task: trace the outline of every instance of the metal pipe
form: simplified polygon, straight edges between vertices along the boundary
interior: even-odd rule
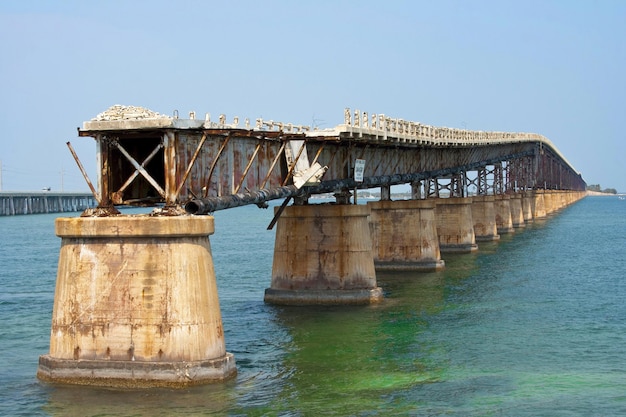
[[[267,201],[272,200],[295,196],[299,195],[302,191],[296,188],[294,184],[293,185],[242,193],[219,197],[210,197],[192,200],[186,203],[184,207],[185,211],[190,214],[208,214],[220,210],[242,206],[252,204],[259,204]]]

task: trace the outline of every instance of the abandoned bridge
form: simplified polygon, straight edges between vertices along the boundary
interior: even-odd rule
[[[264,119],[227,121],[225,116],[197,118],[193,112],[186,118],[161,115],[139,107],[113,106],[79,128],[78,135],[95,139],[98,171],[94,186],[68,142],[98,205],[76,218],[57,218],[56,233],[62,239],[49,354],[41,356],[38,377],[50,381],[113,386],[184,386],[226,379],[237,373],[233,356],[226,352],[209,237],[215,230],[213,212],[252,203],[266,209],[268,200],[282,199],[268,228],[277,227],[270,287],[265,292],[265,302],[277,304],[361,304],[383,302],[383,294],[376,282],[376,270],[437,270],[446,267],[441,253],[478,251],[481,241],[492,241],[583,198],[586,182],[549,139],[534,133],[486,132],[432,126],[346,108],[341,125],[323,130]],[[116,205],[155,206],[151,215],[119,215]],[[357,190],[380,188],[381,200],[357,204]],[[412,199],[391,201],[391,187],[403,183],[410,187]],[[312,204],[311,195],[332,192],[335,202],[327,204]]]

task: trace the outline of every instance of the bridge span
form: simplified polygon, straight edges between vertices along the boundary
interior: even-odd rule
[[[78,135],[96,140],[98,171],[95,188],[74,154],[99,206],[84,211],[80,218],[57,219],[56,232],[62,239],[49,354],[41,356],[38,377],[50,381],[112,386],[184,386],[228,379],[237,373],[233,356],[226,352],[209,237],[214,231],[213,212],[253,203],[265,209],[269,200],[284,199],[267,228],[277,226],[272,273],[264,301],[276,304],[361,304],[383,302],[383,294],[376,281],[376,270],[436,270],[446,267],[441,253],[477,251],[481,241],[493,241],[584,197],[586,184],[579,174],[549,139],[532,133],[484,132],[438,127],[345,109],[342,124],[327,130],[260,119],[228,122],[222,114],[214,122],[208,114],[203,118],[164,116],[139,107],[114,106],[79,128]],[[153,213],[139,216],[120,215],[117,205],[155,205]],[[381,200],[356,205],[357,189],[381,188]],[[410,187],[412,199],[391,201],[391,186],[404,184]],[[312,204],[311,195],[333,192],[334,203]]]
[[[0,192],[0,216],[6,216],[28,214],[61,213],[66,212],[81,212],[88,208],[95,207],[95,201],[94,196],[88,193],[80,192],[64,192],[40,191],[38,192]]]

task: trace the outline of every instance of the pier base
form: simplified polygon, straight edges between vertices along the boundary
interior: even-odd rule
[[[497,231],[498,234],[502,234],[513,233],[514,229],[512,221],[511,207],[510,196],[505,194],[501,194],[499,195],[494,195],[495,199],[494,203],[495,207],[495,216]]]
[[[532,191],[532,201],[531,205],[532,209],[532,215],[533,219],[545,218],[547,214],[546,211],[545,201],[544,197],[545,191],[539,189]]]
[[[534,193],[532,190],[527,190],[522,192],[522,208],[524,220],[527,224],[533,221]]]
[[[546,190],[543,192],[544,202],[544,206],[545,214],[548,215],[552,214],[559,209],[556,199],[559,197],[556,195],[557,191],[550,190]]]
[[[525,227],[524,215],[522,207],[522,195],[518,193],[510,195],[509,205],[510,207],[512,225],[514,228],[518,228]]]
[[[435,200],[436,206],[436,211],[437,233],[441,252],[456,253],[465,253],[475,251],[478,249],[475,238],[472,216],[472,198],[450,197],[452,198],[440,198]]]
[[[150,216],[114,216],[109,217],[59,218],[56,222],[56,234],[62,238],[54,303],[49,354],[41,356],[37,375],[42,380],[61,383],[131,388],[136,387],[183,387],[224,380],[237,374],[233,356],[225,351],[225,343],[211,251],[208,236],[214,232],[213,216],[154,217]]]
[[[436,227],[435,204],[434,200],[400,200],[398,201],[387,201],[367,202],[371,209],[370,225],[375,266],[377,270],[403,270],[430,271],[442,269],[445,264],[441,259]]]
[[[476,242],[483,241],[490,241],[499,240],[500,238],[497,231],[495,205],[495,197],[492,195],[480,195],[472,197],[472,216],[475,238]]]
[[[324,204],[322,205],[295,205],[286,207],[278,221],[275,242],[271,287],[265,291],[265,302],[275,304],[367,304],[382,301],[383,297],[382,289],[377,286],[368,219],[370,208],[364,205]]]

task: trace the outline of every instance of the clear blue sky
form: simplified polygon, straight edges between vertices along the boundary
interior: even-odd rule
[[[76,128],[114,104],[142,106],[164,114],[189,113],[250,117],[329,127],[342,123],[344,106],[433,125],[485,130],[537,132],[549,138],[589,183],[626,191],[626,1],[527,1],[322,1],[125,1],[1,0],[0,5],[0,126],[0,157],[4,190],[35,190],[46,186],[67,191],[88,190],[65,143],[70,140],[95,181],[95,149],[92,138],[78,138]]]

